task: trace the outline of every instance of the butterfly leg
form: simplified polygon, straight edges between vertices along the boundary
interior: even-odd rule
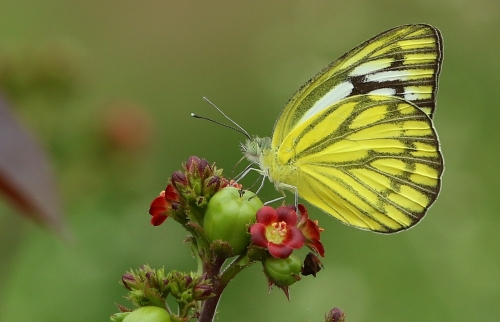
[[[236,182],[240,181],[243,177],[245,177],[248,172],[251,171],[253,164],[249,164],[245,169],[236,176],[233,180]]]
[[[263,171],[259,173],[262,175],[262,179],[261,183],[259,187],[255,193],[256,194],[258,194],[262,188],[263,188],[266,176],[265,171],[264,173]]]
[[[285,194],[283,190],[283,188],[285,188],[294,192],[294,205],[297,210],[298,202],[298,188],[295,186],[284,183],[280,183],[278,189],[279,187],[279,191],[285,196]]]
[[[264,171],[260,169],[250,167],[253,165],[249,165],[244,171],[237,176],[236,177],[234,180],[236,182],[238,182],[246,176],[252,170],[257,172],[265,177],[265,173]]]
[[[277,201],[281,200],[285,198],[286,197],[282,196],[277,198],[276,198],[269,201],[267,201],[263,204],[266,205],[267,205]]]

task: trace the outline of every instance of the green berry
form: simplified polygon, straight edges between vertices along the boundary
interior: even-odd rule
[[[264,268],[268,277],[272,283],[280,287],[284,287],[292,285],[300,279],[299,274],[301,270],[301,262],[295,255],[291,255],[285,259],[276,258],[271,256],[267,258],[263,263]]]
[[[159,307],[153,306],[145,306],[147,307],[142,307],[135,310],[126,316],[123,320],[123,322],[171,322],[171,318],[167,311]]]
[[[227,243],[232,247],[233,255],[238,255],[244,252],[250,243],[250,236],[248,233],[248,226],[256,222],[256,212],[262,207],[262,203],[258,197],[252,192],[238,189],[234,187],[226,187],[217,192],[209,201],[204,218],[204,228],[210,241],[221,240]]]

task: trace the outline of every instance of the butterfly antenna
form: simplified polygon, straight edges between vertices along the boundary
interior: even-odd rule
[[[243,134],[249,139],[251,139],[251,137],[246,130],[233,120],[229,117],[220,109],[206,97],[203,97],[203,101],[204,100],[211,105],[228,120],[237,127],[237,129],[228,125],[223,124],[218,122],[216,122],[207,118],[196,116],[194,116],[192,112],[192,116],[209,120],[218,124],[226,126],[226,127],[234,129],[239,132]]]
[[[234,127],[206,117],[198,115],[194,113],[190,113],[192,117],[201,119],[209,121],[225,127],[229,128],[245,135],[250,139],[250,138],[246,132],[242,132],[239,128]]]

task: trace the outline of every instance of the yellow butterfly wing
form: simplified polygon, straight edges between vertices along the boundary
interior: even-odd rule
[[[278,188],[296,187],[298,194],[310,203],[347,224],[362,229],[385,233],[390,233],[409,228],[420,220],[437,197],[441,184],[441,176],[444,168],[438,138],[431,119],[435,106],[435,98],[442,57],[441,37],[437,29],[427,25],[408,25],[392,29],[372,38],[344,55],[319,73],[296,92],[277,120],[269,148],[263,150],[259,164]]]
[[[370,94],[400,97],[415,104],[432,117],[435,109],[435,98],[437,91],[437,82],[441,67],[442,57],[442,40],[439,30],[429,25],[417,24],[400,26],[384,32],[366,41],[350,51],[326,67],[302,86],[292,97],[286,105],[275,125],[272,138],[272,146],[278,146],[296,125],[330,105],[348,96],[363,94]]]
[[[263,155],[270,178],[279,188],[284,184],[297,187],[299,195],[310,203],[349,225],[368,230],[389,233],[408,228],[417,223],[424,215],[427,209],[435,200],[440,188],[440,179],[443,168],[443,162],[439,149],[438,139],[429,116],[413,104],[395,97],[368,95],[355,95],[331,106],[322,113],[310,118],[292,131],[276,151],[271,150]]]

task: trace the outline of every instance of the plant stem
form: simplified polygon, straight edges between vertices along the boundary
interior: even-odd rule
[[[221,296],[224,289],[227,285],[227,283],[222,282],[219,276],[220,270],[224,262],[224,259],[216,258],[213,265],[207,265],[206,268],[207,277],[212,281],[213,285],[213,292],[215,296],[208,299],[203,302],[198,322],[210,322],[214,321],[216,310]]]
[[[210,298],[204,301],[202,307],[198,321],[199,322],[210,322],[214,321],[216,311],[220,298],[222,294],[223,288],[216,292],[216,296]]]

